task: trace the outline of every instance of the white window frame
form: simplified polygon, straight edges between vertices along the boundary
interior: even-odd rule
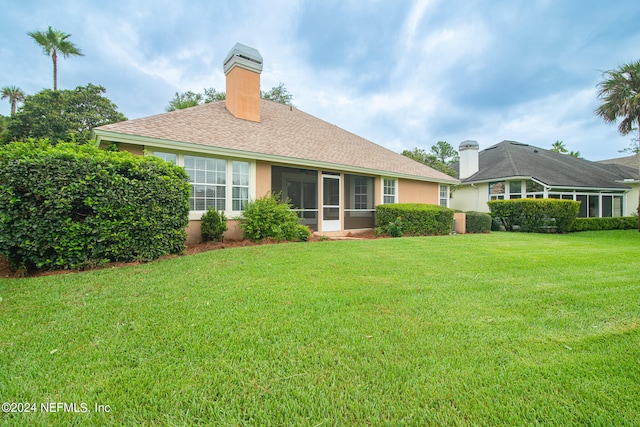
[[[398,202],[398,180],[395,178],[382,177],[382,182],[381,189],[382,195],[381,199],[383,204],[390,204]],[[386,193],[387,188],[393,188],[393,194],[389,193]],[[387,198],[393,198],[393,201],[387,201]],[[387,180],[389,183],[393,183],[393,185],[387,185]]]
[[[233,210],[233,188],[248,188],[248,201],[255,200],[255,186],[256,162],[253,160],[212,155],[194,152],[180,152],[172,150],[162,149],[149,150],[148,154],[163,158],[164,160],[172,162],[171,158],[175,158],[175,164],[184,168],[184,156],[191,156],[219,160],[224,160],[226,164],[225,201],[225,216],[230,219],[239,217],[243,211],[239,210]],[[234,162],[243,162],[249,164],[248,179],[248,185],[233,185],[234,171],[233,166]],[[202,210],[191,210],[189,214],[189,220],[200,220],[202,216],[206,211]]]
[[[375,183],[375,178],[370,176],[349,174],[350,178],[350,202],[349,206],[352,206],[352,209],[345,209],[345,212],[350,212],[350,217],[362,217],[369,216],[371,212],[375,212],[375,200],[373,199]],[[366,186],[366,193],[356,193],[356,180],[360,178],[368,180],[366,181],[371,184]],[[365,205],[371,205],[373,208],[356,208],[356,196],[365,196]]]
[[[449,186],[445,184],[439,184],[439,205],[445,207],[449,207]],[[444,197],[443,194],[443,189],[444,191]],[[444,200],[444,205],[443,203]]]

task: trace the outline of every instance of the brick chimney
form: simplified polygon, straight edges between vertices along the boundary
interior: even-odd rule
[[[223,65],[224,72],[226,76],[226,108],[237,118],[256,122],[260,122],[260,76],[263,66],[263,59],[258,50],[239,43],[237,43],[226,56]]]

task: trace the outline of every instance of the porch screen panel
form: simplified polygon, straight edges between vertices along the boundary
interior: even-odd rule
[[[374,195],[374,185],[375,181],[373,177],[345,174],[344,179],[344,227],[346,230],[351,229],[357,229],[374,228],[374,223],[375,204]]]
[[[288,198],[293,208],[297,210],[300,218],[300,222],[314,230],[318,230],[318,171],[314,170],[284,167],[280,166],[272,166],[272,194],[280,194],[283,201]]]

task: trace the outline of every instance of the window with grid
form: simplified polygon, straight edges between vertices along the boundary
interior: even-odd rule
[[[192,186],[192,192],[190,200],[190,210],[204,211],[210,208],[221,211],[225,211],[226,187],[226,161],[221,159],[208,158],[184,155],[184,166]]]
[[[159,152],[154,152],[153,155],[162,159],[170,163],[177,164],[177,154],[173,153]]]
[[[249,162],[233,161],[232,164],[232,211],[244,211],[249,199]]]
[[[383,179],[383,204],[387,204],[396,203],[396,189],[397,181],[394,179]]]
[[[449,187],[446,185],[440,185],[439,188],[439,205],[444,207],[448,207],[448,202],[449,198],[448,189]]]

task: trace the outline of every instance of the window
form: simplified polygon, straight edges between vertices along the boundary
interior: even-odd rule
[[[154,156],[160,157],[164,160],[184,167],[189,177],[192,189],[190,200],[190,211],[205,211],[209,209],[215,209],[221,211],[243,211],[248,203],[250,191],[250,163],[243,161],[234,161],[216,158],[163,152],[153,152]]]
[[[509,183],[510,199],[518,199],[522,198],[522,181],[510,181]]]
[[[155,152],[152,154],[157,157],[159,157],[166,161],[170,163],[177,164],[177,154],[173,153]]]
[[[439,205],[444,207],[448,207],[449,195],[449,189],[448,185],[441,185],[443,184],[439,185]]]
[[[383,181],[383,204],[387,204],[396,203],[397,197],[397,180],[393,179],[389,179],[385,178]]]
[[[249,162],[232,161],[233,174],[232,181],[232,211],[241,211],[245,210],[249,197]]]
[[[370,192],[372,188],[370,184],[371,180],[370,178],[362,177],[354,177],[353,188],[354,201],[353,205],[353,209],[358,210],[368,210],[370,207],[368,202],[370,198]]]
[[[489,188],[490,200],[504,200],[505,198],[505,184],[504,180],[499,182],[493,182],[489,183]]]
[[[526,181],[525,185],[526,197],[529,198],[544,198],[544,186],[532,180],[528,180],[530,181]]]

